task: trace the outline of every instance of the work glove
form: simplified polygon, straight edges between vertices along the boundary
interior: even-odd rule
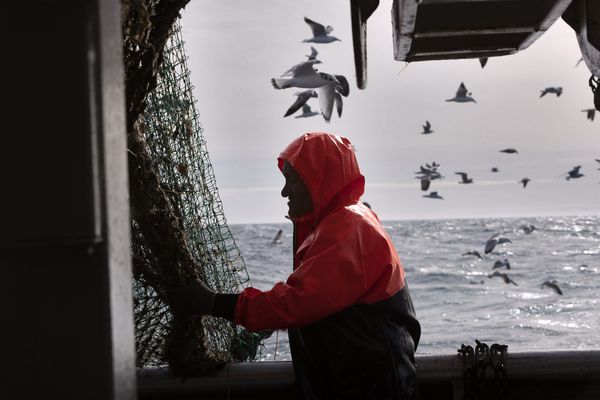
[[[183,282],[179,283],[173,293],[173,309],[178,313],[188,315],[210,315],[212,312],[216,293],[198,279],[195,279],[188,283]]]

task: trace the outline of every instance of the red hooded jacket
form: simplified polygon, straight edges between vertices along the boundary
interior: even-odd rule
[[[271,290],[263,291],[253,288],[247,288],[239,295],[235,309],[234,322],[251,330],[291,328],[305,326],[356,304],[372,304],[391,297],[405,286],[403,266],[391,241],[375,213],[358,200],[364,191],[364,178],[360,172],[352,146],[346,138],[324,133],[307,133],[292,142],[279,156],[278,161],[280,170],[287,160],[301,178],[310,192],[313,208],[311,213],[295,219],[294,270],[285,282],[278,282]]]

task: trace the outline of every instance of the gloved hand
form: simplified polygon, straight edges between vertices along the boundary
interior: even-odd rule
[[[173,298],[174,302],[173,306],[176,312],[188,315],[210,315],[212,312],[216,293],[198,279],[195,279],[188,284],[181,282],[173,293]]]

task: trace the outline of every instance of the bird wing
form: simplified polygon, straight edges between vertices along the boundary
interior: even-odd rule
[[[312,112],[310,105],[306,104],[305,103],[302,107],[302,110],[303,114],[307,114]]]
[[[334,103],[335,85],[334,83],[330,83],[316,89],[318,95],[320,106],[320,110],[326,122],[330,122],[331,117]]]
[[[322,63],[317,60],[310,60],[297,64],[293,66],[281,76],[286,76],[291,75],[294,77],[305,76],[310,75],[316,73],[315,69],[314,69],[313,65],[317,63]]]
[[[327,34],[324,25],[323,25],[312,20],[306,17],[304,17],[304,21],[309,25],[312,31],[314,37],[323,36],[327,36]]]
[[[425,129],[427,130],[431,128],[431,126],[430,122],[426,120],[426,122]]]
[[[581,167],[581,165],[577,166],[575,166],[570,172],[570,173],[577,174],[578,174]]]
[[[490,238],[486,243],[484,251],[486,254],[492,252],[495,247],[497,243],[498,242],[496,238]]]
[[[318,52],[312,45],[311,48],[311,53],[308,57],[309,60],[316,60],[317,54],[318,56]]]
[[[349,96],[350,88],[348,81],[343,75],[335,75],[335,77],[339,83],[339,84],[336,88],[336,89],[339,93],[345,97]]]
[[[467,95],[468,91],[466,88],[466,87],[462,81],[456,93],[456,97],[463,97]]]
[[[343,103],[342,97],[340,93],[336,91],[334,94],[334,101],[336,108],[337,114],[338,112],[338,117],[342,117]]]
[[[308,100],[312,97],[315,92],[312,90],[305,90],[307,91],[300,92],[297,97],[296,101],[289,107],[284,116],[285,117],[286,117],[294,113],[299,109],[305,105]]]

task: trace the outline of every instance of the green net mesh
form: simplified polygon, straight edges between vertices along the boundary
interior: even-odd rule
[[[151,172],[146,174],[149,178],[132,177],[139,180],[134,187],[156,184],[162,200],[132,201],[132,233],[134,268],[134,307],[138,367],[165,365],[164,353],[170,336],[180,328],[164,299],[168,299],[165,282],[171,277],[189,275],[199,276],[217,292],[235,293],[240,291],[250,282],[243,259],[226,222],[213,171],[195,104],[179,21],[171,29],[158,70],[157,86],[147,95],[145,112],[138,121],[139,137],[129,151],[135,159],[144,158]],[[191,341],[201,341],[199,353],[195,357],[208,357],[218,362],[252,360],[256,358],[260,336],[243,330],[222,319],[209,317],[187,321],[187,327],[177,334],[192,336]],[[175,241],[181,248],[177,252],[185,255],[184,261],[170,262],[174,238],[169,236],[170,231],[178,233]],[[162,226],[161,215],[168,215],[167,222],[175,226],[165,230]],[[194,352],[186,348],[178,351],[187,357]]]

